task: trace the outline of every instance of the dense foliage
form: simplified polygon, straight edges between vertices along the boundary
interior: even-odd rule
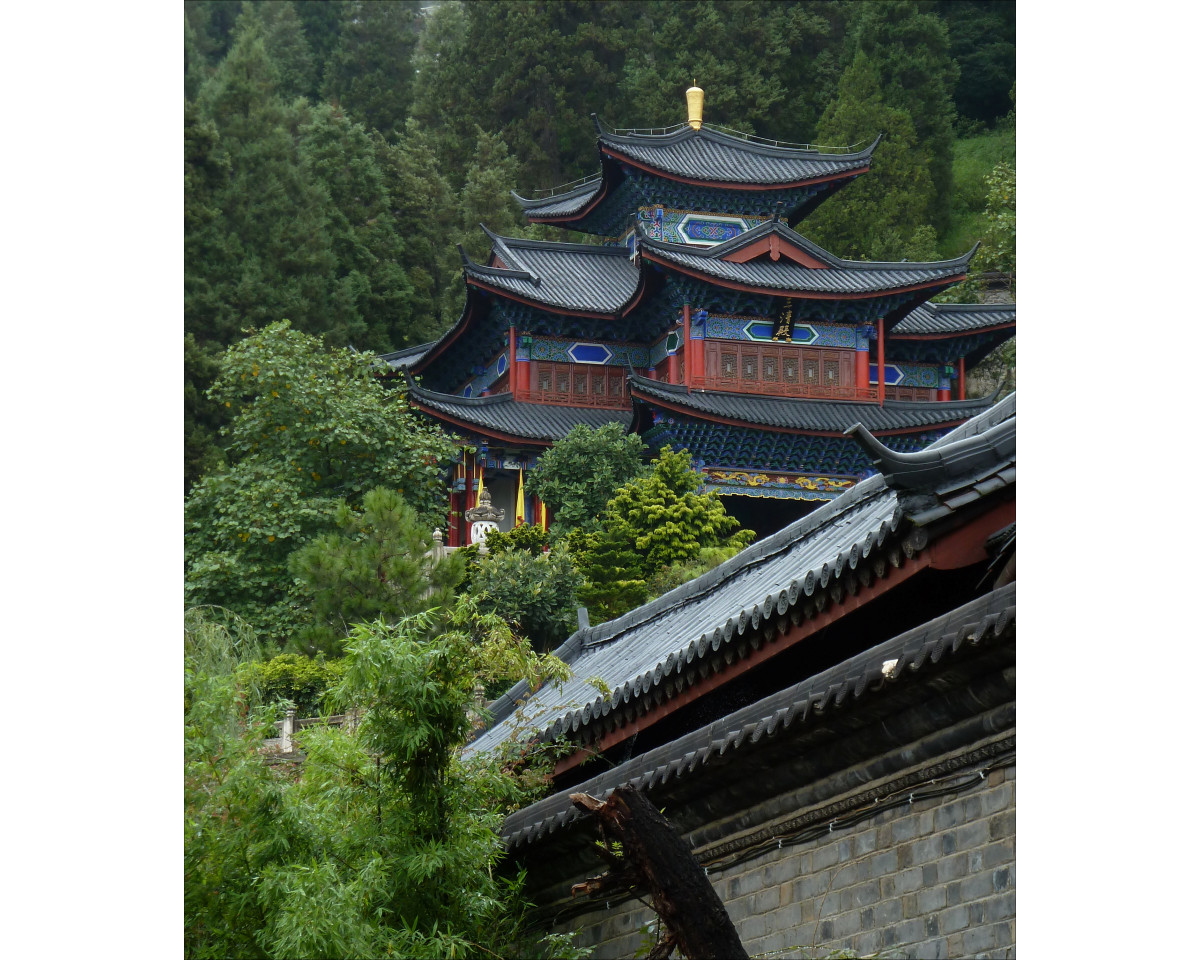
[[[562,663],[538,657],[509,635],[502,621],[460,603],[449,619],[449,629],[431,636],[434,624],[425,614],[388,626],[378,622],[356,627],[346,648],[343,676],[332,692],[334,704],[363,715],[356,728],[310,728],[298,736],[306,755],[303,766],[271,766],[258,750],[271,709],[243,666],[256,658],[253,633],[235,619],[191,611],[185,629],[185,956],[197,958],[570,955],[563,938],[535,943],[524,929],[518,888],[493,874],[504,847],[496,829],[509,805],[527,800],[545,782],[543,768],[462,761],[456,754],[471,727],[470,711],[476,682],[525,678],[534,684],[564,676]]]
[[[595,429],[579,424],[541,456],[535,469],[530,472],[527,489],[551,508],[553,519],[552,530],[555,534],[576,529],[595,529],[600,515],[611,498],[622,485],[645,473],[643,459],[647,447],[638,435],[626,432],[619,423],[611,423]]]
[[[429,530],[446,514],[446,491],[441,470],[456,451],[442,431],[406,409],[402,391],[387,391],[375,375],[369,358],[346,350],[326,350],[319,339],[296,332],[285,320],[239,341],[225,351],[209,396],[230,412],[231,421],[224,431],[230,466],[206,476],[194,487],[185,504],[186,595],[189,603],[221,605],[246,618],[262,636],[281,645],[311,618],[308,601],[288,568],[289,554],[322,534],[332,533],[347,507],[359,509],[368,490],[381,486],[397,491]]]
[[[699,492],[703,478],[692,469],[690,454],[663,447],[647,475],[633,480],[620,487],[606,505],[597,531],[574,530],[566,542],[587,582],[578,592],[596,621],[610,619],[638,606],[651,596],[647,581],[657,577],[660,586],[673,586],[670,568],[686,569],[700,562],[702,549],[721,548],[720,560],[747,546],[754,539],[754,531],[740,530],[738,521],[727,513],[717,496]],[[705,568],[713,560],[713,553],[705,557]]]
[[[313,620],[295,630],[289,643],[307,652],[340,655],[342,642],[353,623],[381,618],[390,623],[429,608],[448,606],[463,575],[463,561],[453,554],[443,557],[434,556],[432,532],[397,492],[380,486],[364,494],[361,511],[342,503],[336,515],[339,532],[321,535],[291,554],[288,567],[311,602]]]

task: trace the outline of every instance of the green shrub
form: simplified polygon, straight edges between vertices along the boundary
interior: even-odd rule
[[[282,700],[294,702],[299,717],[317,716],[321,711],[321,702],[325,691],[341,680],[345,668],[342,661],[327,661],[321,656],[314,658],[297,654],[283,654],[269,661],[244,664],[240,669],[244,672],[244,678],[253,681],[261,693],[262,700],[266,703]]]

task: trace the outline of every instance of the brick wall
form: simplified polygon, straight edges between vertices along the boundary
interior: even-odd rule
[[[859,957],[872,955],[911,958],[1015,957],[1015,766],[993,770],[979,787],[882,812],[873,818],[816,840],[769,851],[710,876],[751,957],[823,957],[840,950]],[[576,944],[595,946],[595,960],[645,955],[646,925],[655,921],[652,911],[636,900],[586,913],[555,929],[577,931]]]

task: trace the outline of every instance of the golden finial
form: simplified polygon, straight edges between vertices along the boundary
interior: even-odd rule
[[[686,91],[686,97],[688,109],[688,122],[694,130],[699,130],[702,125],[704,91],[695,85],[696,81],[694,77],[693,86]]]

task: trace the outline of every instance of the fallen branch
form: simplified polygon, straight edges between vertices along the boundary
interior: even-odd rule
[[[648,891],[653,907],[668,930],[654,949],[655,960],[665,960],[676,945],[688,960],[749,960],[723,905],[691,851],[666,820],[639,791],[624,787],[617,789],[603,802],[585,793],[572,794],[570,799],[577,807],[593,816],[600,825],[606,848],[610,836],[621,844],[620,868],[572,887],[572,897],[578,890],[586,893],[636,884]]]

